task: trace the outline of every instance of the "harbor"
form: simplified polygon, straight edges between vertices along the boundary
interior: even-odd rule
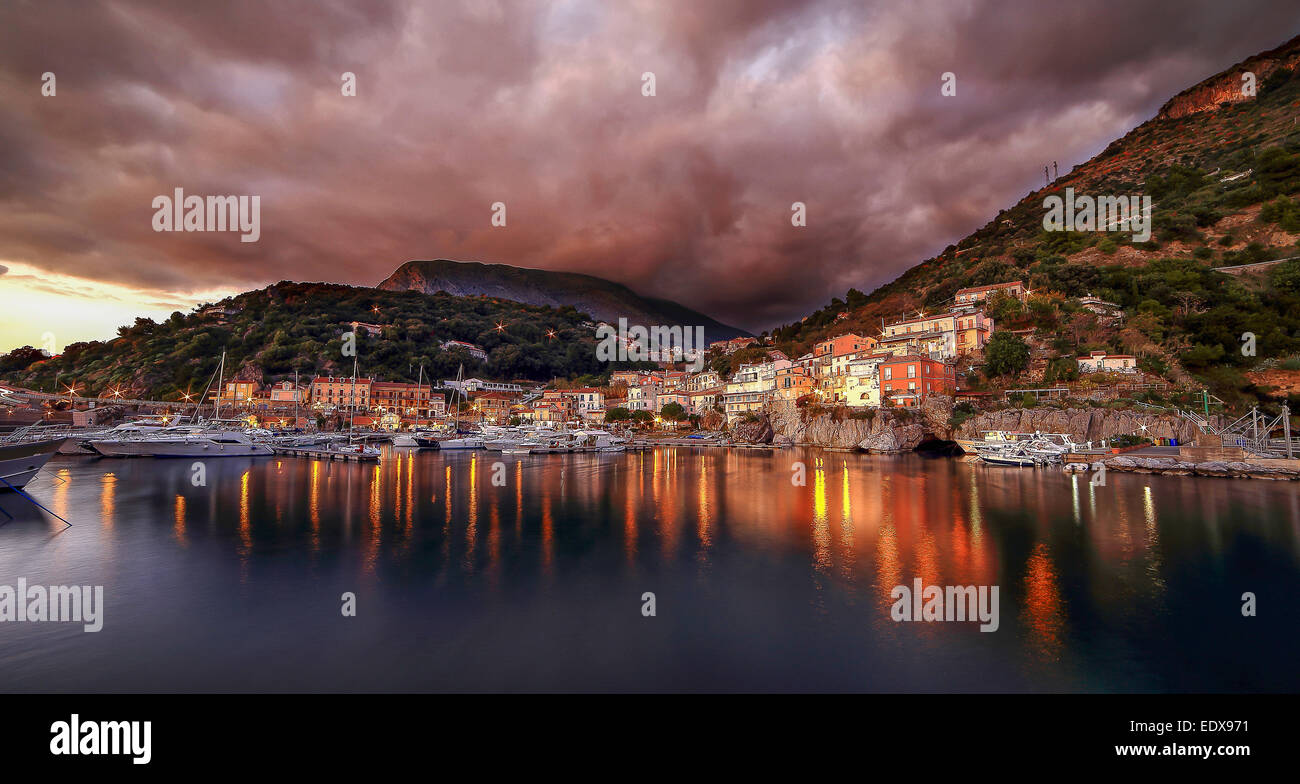
[[[275,455],[208,460],[205,484],[194,485],[192,460],[54,455],[26,490],[70,526],[17,499],[0,497],[13,518],[0,528],[0,569],[45,580],[105,586],[104,629],[93,636],[59,626],[43,636],[37,656],[18,625],[0,624],[0,683],[7,692],[105,690],[551,691],[591,686],[646,691],[725,690],[1267,691],[1300,687],[1288,657],[1300,621],[1286,605],[1244,622],[1235,601],[1244,586],[1262,596],[1284,596],[1300,577],[1300,507],[1291,483],[1112,473],[1101,487],[1078,475],[911,454],[875,455],[796,446],[773,451],[665,446],[648,450],[509,456],[494,451],[415,449],[383,444],[379,461],[326,460]],[[1001,630],[985,635],[959,624],[892,624],[888,590],[915,573],[929,583],[1002,585]],[[338,597],[348,591],[360,597],[359,616],[339,620]],[[647,590],[658,596],[658,618],[642,618],[637,599]],[[793,462],[807,465],[806,483],[791,484]],[[97,667],[74,666],[93,653]]]

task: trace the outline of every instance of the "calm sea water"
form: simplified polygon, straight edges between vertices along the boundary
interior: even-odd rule
[[[78,624],[0,623],[0,691],[748,690],[971,691],[1300,691],[1295,653],[1300,637],[1300,486],[1294,483],[1109,474],[1104,488],[1055,471],[996,467],[956,460],[856,455],[796,449],[773,452],[665,449],[645,453],[507,456],[389,450],[378,466],[282,458],[209,460],[206,486],[193,486],[190,460],[56,458],[29,489],[73,526],[67,529],[8,494],[0,503],[17,518],[0,527],[0,584],[103,585],[106,605],[102,632],[85,634]],[[926,585],[999,585],[999,630],[982,634],[975,623],[898,623],[890,619],[891,589],[919,577]],[[1258,616],[1243,618],[1241,595],[1257,595]],[[341,614],[344,592],[356,595],[356,617]],[[807,465],[806,486],[792,484],[795,460]],[[645,592],[655,593],[655,616],[642,614]]]

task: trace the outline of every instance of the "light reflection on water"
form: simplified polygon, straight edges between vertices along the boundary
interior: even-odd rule
[[[1103,488],[1058,471],[1005,468],[956,461],[787,450],[778,452],[666,449],[646,453],[513,456],[479,452],[438,453],[388,449],[381,464],[329,463],[289,458],[209,460],[205,486],[193,486],[190,461],[57,458],[31,488],[74,527],[66,529],[0,499],[19,519],[0,529],[0,583],[103,584],[108,603],[104,632],[87,636],[56,624],[0,624],[0,690],[751,689],[764,690],[1296,690],[1298,682],[1288,654],[1300,635],[1293,598],[1300,581],[1300,488],[1288,483],[1110,474]],[[982,635],[974,623],[894,623],[891,590],[917,578],[927,585],[1000,585],[1000,630]],[[1260,595],[1261,617],[1240,617],[1243,591]],[[339,596],[357,592],[358,617],[341,617]],[[656,592],[657,616],[641,616],[643,592]],[[796,459],[808,466],[806,484],[791,483]]]

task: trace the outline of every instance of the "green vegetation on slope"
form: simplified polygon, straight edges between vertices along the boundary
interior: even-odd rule
[[[61,391],[74,382],[80,391],[106,395],[119,388],[126,397],[175,400],[183,393],[200,393],[216,369],[223,349],[227,351],[227,379],[238,373],[268,383],[292,378],[296,369],[306,383],[314,375],[351,375],[352,358],[342,356],[342,336],[354,321],[385,325],[379,337],[358,329],[356,341],[360,374],[388,381],[416,381],[422,363],[426,380],[451,378],[463,362],[466,375],[502,379],[548,380],[554,377],[605,376],[616,367],[596,360],[594,333],[586,316],[570,307],[555,309],[481,297],[466,298],[325,284],[281,282],[265,289],[244,293],[220,303],[230,315],[175,314],[159,324],[145,318],[120,328],[116,340],[68,345],[62,354],[46,360],[38,351],[25,347],[0,358],[0,378],[32,388],[52,391],[57,377]],[[475,360],[463,349],[442,350],[439,343],[449,340],[473,342],[489,352],[487,362]]]
[[[1256,394],[1243,373],[1300,351],[1300,261],[1287,261],[1264,272],[1235,278],[1214,268],[1300,256],[1300,134],[1293,122],[1300,105],[1300,72],[1281,67],[1262,84],[1256,99],[1178,118],[1156,117],[1110,145],[1103,153],[996,216],[981,229],[865,297],[853,290],[798,323],[772,330],[775,344],[794,357],[808,351],[817,341],[849,330],[874,336],[882,323],[919,310],[934,313],[948,309],[958,289],[1023,279],[1035,293],[1024,308],[1014,301],[988,303],[999,329],[1030,329],[1054,350],[1049,362],[1053,380],[1068,372],[1058,360],[1093,348],[1136,353],[1142,369],[1175,381],[1198,380],[1226,398]],[[1062,194],[1067,186],[1080,195],[1149,195],[1154,203],[1151,241],[1135,244],[1131,232],[1043,231],[1044,197]],[[1108,325],[1079,306],[1077,298],[1091,294],[1122,306],[1125,319]],[[1256,334],[1257,356],[1241,352],[1245,332]]]

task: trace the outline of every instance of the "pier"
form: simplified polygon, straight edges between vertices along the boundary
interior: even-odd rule
[[[273,447],[274,453],[278,456],[304,457],[316,459],[349,461],[356,462],[378,462],[381,457],[377,454],[366,454],[358,452],[341,452],[311,447],[278,447]]]

